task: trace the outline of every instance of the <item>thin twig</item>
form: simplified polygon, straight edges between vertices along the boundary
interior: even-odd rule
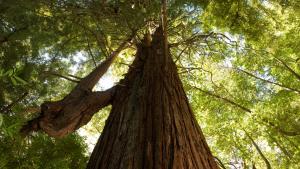
[[[0,109],[0,113],[6,113],[16,104],[24,99],[29,93],[28,92],[24,92],[26,93],[22,93],[24,94],[22,95],[15,101],[4,107]]]
[[[273,56],[274,58],[282,64],[285,66],[283,67],[286,67],[290,73],[292,73],[299,81],[300,79],[300,75],[297,73],[289,66],[281,59],[275,56]]]
[[[91,48],[88,36],[86,37],[87,43],[88,47],[87,45],[89,55],[91,56],[95,67],[97,67],[96,61],[92,51],[91,52]]]
[[[240,72],[244,73],[252,77],[268,83],[276,85],[289,90],[296,92],[299,94],[300,94],[300,90],[284,85],[279,83],[268,80],[257,76],[245,70],[237,68],[232,68],[230,69],[236,70]]]
[[[261,157],[265,163],[267,168],[267,169],[271,169],[272,168],[270,163],[266,157],[263,153],[260,148],[254,140],[246,130],[244,130],[244,131],[246,135],[251,141],[254,146]]]
[[[50,75],[52,75],[63,78],[64,79],[68,80],[75,83],[79,83],[80,81],[79,80],[75,80],[66,76],[60,74],[55,72],[45,71],[43,72]],[[78,77],[75,78],[80,79]]]
[[[204,90],[198,87],[192,85],[188,85],[191,86],[193,88],[198,90],[210,96],[212,96],[218,99],[220,99],[230,104],[240,108],[241,109],[249,113],[253,113],[252,112],[249,108],[246,108],[246,107],[239,104],[225,97],[221,96],[209,91]]]
[[[220,159],[218,157],[214,156],[214,157],[217,161],[219,165],[222,169],[226,169],[225,165],[224,165]]]
[[[69,76],[73,78],[77,78],[75,79],[81,80],[82,78],[81,77],[77,77],[77,76],[70,74],[66,74]]]
[[[177,62],[180,58],[181,56],[184,52],[189,46],[187,45],[180,53],[176,58],[177,59],[173,62],[177,63]]]
[[[182,45],[184,44],[189,45],[200,39],[203,40],[204,40],[211,36],[212,34],[213,36],[213,32],[208,33],[210,34],[198,34],[196,33],[194,34],[189,38],[179,42],[173,43],[169,45],[170,49],[172,47],[179,47],[177,46]]]

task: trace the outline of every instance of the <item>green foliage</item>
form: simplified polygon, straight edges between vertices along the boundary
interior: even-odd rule
[[[21,123],[21,119],[19,119],[15,116],[4,116],[3,122],[1,126],[0,138],[0,168],[6,169],[17,168],[67,168],[84,168],[88,159],[85,153],[86,149],[86,145],[84,145],[82,138],[76,134],[69,135],[68,137],[61,139],[56,139],[50,138],[44,134],[39,133],[29,137],[25,138],[20,137],[18,133],[20,128]]]
[[[177,1],[168,1],[168,33],[171,51],[197,119],[202,128],[214,155],[220,159],[226,167],[234,166],[265,168],[266,164],[251,139],[257,144],[263,154],[268,160],[273,168],[299,168],[300,154],[300,91],[300,63],[300,2],[283,0],[200,0]],[[161,1],[127,1],[123,0],[101,1],[75,1],[71,0],[57,1],[25,0],[11,1],[0,1],[0,111],[0,168],[84,168],[86,161],[86,146],[82,137],[77,134],[73,134],[63,139],[53,139],[40,133],[24,139],[19,136],[18,131],[22,123],[39,113],[34,111],[43,101],[60,99],[70,91],[74,84],[57,76],[57,74],[74,78],[69,74],[81,77],[88,73],[117,47],[133,31],[138,30],[138,36],[134,42],[140,42],[144,33],[159,24],[160,6]],[[132,60],[135,50],[131,48],[123,52],[109,71],[109,77],[116,82],[123,76]],[[102,131],[109,109],[98,112],[84,130],[90,136]]]

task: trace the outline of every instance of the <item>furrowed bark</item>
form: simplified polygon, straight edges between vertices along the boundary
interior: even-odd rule
[[[165,56],[162,30],[157,30],[154,36],[150,46],[141,44],[138,47],[136,57],[126,76],[119,83],[116,87],[116,91],[112,105],[112,109],[105,126],[90,158],[87,168],[90,169],[196,169],[216,169],[218,167],[210,151],[200,128],[194,116],[189,104],[181,82],[177,73],[176,67],[169,54]]]
[[[29,122],[27,129],[34,130],[42,129],[50,135],[56,137],[61,137],[73,131],[89,121],[94,112],[109,104],[112,104],[112,109],[107,121],[103,132],[90,158],[87,168],[92,169],[185,169],[217,169],[218,167],[216,162],[210,151],[203,134],[194,116],[189,104],[181,82],[178,75],[176,66],[171,57],[169,49],[165,53],[165,46],[163,32],[162,28],[158,28],[153,37],[153,40],[150,45],[139,44],[135,59],[124,79],[120,81],[118,85],[109,90],[102,92],[91,92],[92,84],[95,84],[95,78],[103,74],[103,70],[107,70],[113,59],[110,57],[105,63],[101,64],[103,68],[98,68],[93,72],[100,72],[95,75],[89,75],[81,81],[75,89],[61,101],[53,102],[46,102],[42,104],[41,109],[42,114],[37,118]]]
[[[35,131],[42,130],[50,136],[55,137],[62,137],[74,131],[80,127],[88,123],[92,117],[94,113],[95,113],[102,108],[107,106],[107,105],[111,104],[114,91],[114,87],[110,89],[105,91],[94,92],[83,95],[79,97],[64,99],[60,101],[54,102],[46,102],[42,104],[41,109],[41,113],[38,117],[31,120],[25,125],[22,128],[20,132],[24,135],[28,135],[30,132]]]
[[[30,120],[27,124],[23,126],[20,132],[24,135],[28,135],[32,131],[37,131],[41,129],[49,135],[55,137],[62,137],[74,131],[83,125],[84,125],[91,119],[92,115],[102,108],[110,104],[111,104],[114,91],[115,87],[110,89],[102,92],[92,92],[92,89],[103,75],[108,69],[118,54],[126,47],[127,43],[131,40],[134,35],[133,33],[128,40],[124,41],[108,58],[97,67],[89,74],[81,80],[75,88],[66,96],[62,100],[58,101],[50,102],[44,102],[41,106],[41,114],[37,118]]]

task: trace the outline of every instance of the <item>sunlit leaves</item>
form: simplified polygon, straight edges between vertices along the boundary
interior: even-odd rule
[[[168,32],[171,51],[197,119],[202,127],[212,151],[226,166],[239,165],[255,166],[264,169],[265,164],[255,147],[245,132],[246,130],[268,159],[273,168],[299,168],[300,152],[299,120],[300,88],[299,78],[300,70],[300,8],[298,0],[293,1],[275,0],[262,1],[258,0],[247,0],[228,1],[218,0],[210,1],[181,0],[168,2]],[[62,140],[53,140],[41,134],[36,135],[26,141],[14,138],[19,127],[25,119],[35,116],[37,112],[26,113],[25,108],[33,106],[38,107],[43,101],[60,99],[68,93],[75,84],[45,72],[53,72],[63,75],[82,77],[88,73],[117,47],[133,31],[139,29],[134,43],[140,43],[144,33],[155,28],[159,23],[160,1],[87,1],[66,1],[1,1],[0,6],[0,103],[1,109],[17,100],[25,91],[29,93],[27,97],[18,102],[8,111],[8,115],[0,115],[3,119],[0,136],[1,152],[9,152],[10,156],[1,153],[0,168],[30,167],[35,168],[84,168],[85,159],[82,140],[76,134]],[[121,53],[106,77],[112,85],[125,74],[134,56],[135,48],[134,44],[128,49]],[[98,136],[103,128],[109,109],[97,113],[89,125],[85,127],[89,134]],[[100,86],[97,90],[102,90],[104,85]]]

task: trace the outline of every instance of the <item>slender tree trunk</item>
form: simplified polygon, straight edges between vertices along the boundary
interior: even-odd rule
[[[105,126],[104,130],[99,139],[90,158],[87,168],[92,169],[191,169],[214,169],[218,168],[210,151],[200,128],[189,105],[187,98],[177,72],[176,66],[169,54],[165,54],[164,49],[164,41],[161,30],[155,32],[151,46],[140,44],[134,61],[129,71],[116,87],[112,104],[112,109]]]

